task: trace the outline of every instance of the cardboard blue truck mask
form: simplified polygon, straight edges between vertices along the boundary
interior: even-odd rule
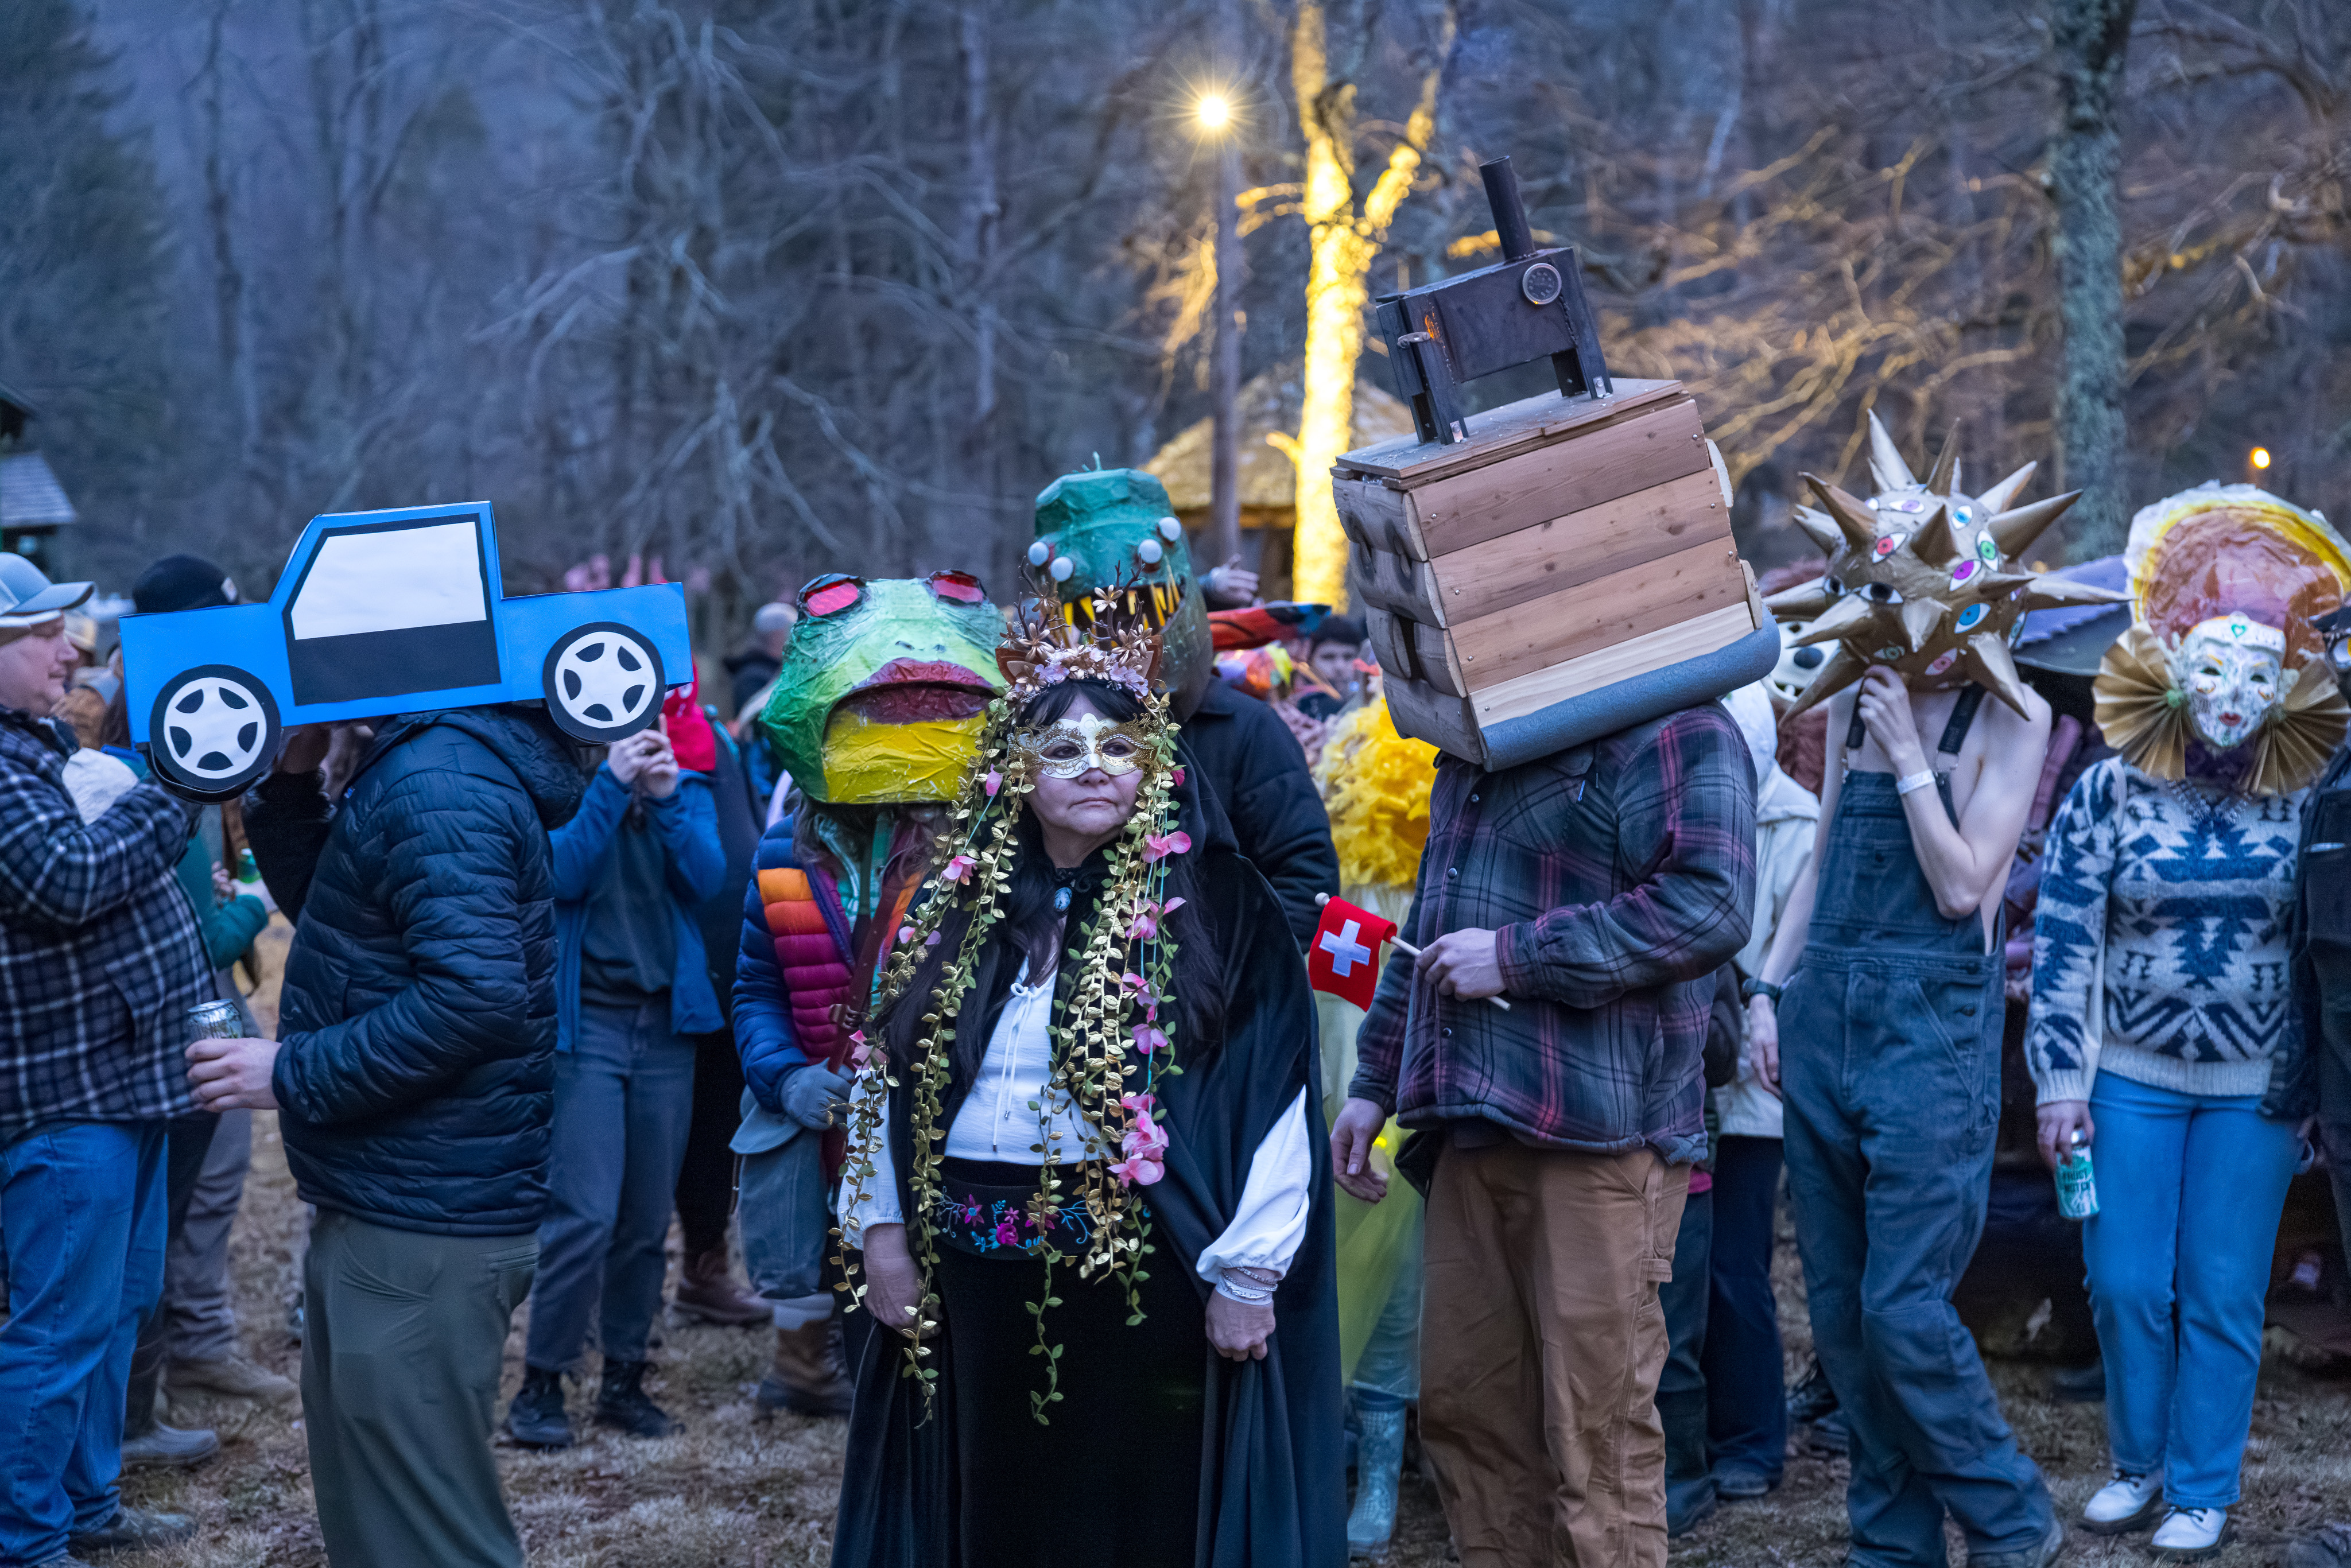
[[[167,788],[190,800],[232,799],[271,768],[287,727],[396,713],[542,700],[560,728],[583,742],[611,743],[650,726],[668,686],[685,686],[694,676],[683,588],[671,584],[508,598],[502,593],[495,524],[487,502],[317,516],[307,525],[267,601],[127,618],[120,623],[131,736]]]

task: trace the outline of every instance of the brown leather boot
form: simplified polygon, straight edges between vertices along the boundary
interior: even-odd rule
[[[684,1259],[674,1305],[682,1312],[722,1326],[755,1326],[771,1322],[772,1305],[729,1272],[727,1251],[724,1246]]]
[[[782,1408],[819,1416],[845,1416],[850,1413],[852,1387],[848,1378],[841,1338],[838,1311],[831,1317],[794,1329],[779,1329],[774,1366],[755,1393],[755,1406],[762,1417]]]

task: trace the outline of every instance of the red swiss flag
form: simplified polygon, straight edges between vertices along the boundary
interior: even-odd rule
[[[1396,934],[1395,923],[1333,897],[1323,905],[1321,919],[1308,953],[1311,985],[1316,989],[1336,995],[1367,1010],[1372,1003],[1381,968],[1379,946]]]

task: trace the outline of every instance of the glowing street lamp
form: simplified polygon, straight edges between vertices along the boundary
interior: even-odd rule
[[[1237,107],[1228,89],[1214,87],[1202,91],[1193,103],[1193,120],[1201,139],[1213,145],[1217,165],[1214,199],[1215,221],[1212,252],[1216,272],[1210,383],[1212,416],[1211,501],[1207,533],[1213,559],[1220,563],[1237,560],[1240,553],[1238,485],[1240,330],[1238,316],[1240,260],[1236,208],[1239,185]],[[1228,60],[1238,53],[1228,37]]]
[[[2256,446],[2250,452],[2249,460],[2252,466],[2257,470],[2266,470],[2272,465],[2273,460],[2272,455],[2266,447]]]

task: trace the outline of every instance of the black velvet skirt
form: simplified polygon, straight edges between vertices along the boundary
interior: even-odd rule
[[[1071,1264],[1056,1268],[1051,1287],[1061,1304],[1045,1310],[1044,1341],[1060,1346],[1057,1400],[1045,1406],[1042,1425],[1032,1413],[1031,1395],[1047,1387],[1046,1362],[1029,1306],[1043,1295],[1044,1266],[1014,1247],[980,1254],[942,1244],[935,1282],[943,1301],[956,1430],[958,1531],[965,1568],[1190,1568],[1196,1560],[1208,1357],[1201,1291],[1164,1236],[1159,1236],[1141,1287],[1144,1322],[1129,1327],[1127,1295],[1118,1281],[1081,1281]],[[1036,1167],[947,1159],[941,1169],[948,1192],[1034,1193]]]

